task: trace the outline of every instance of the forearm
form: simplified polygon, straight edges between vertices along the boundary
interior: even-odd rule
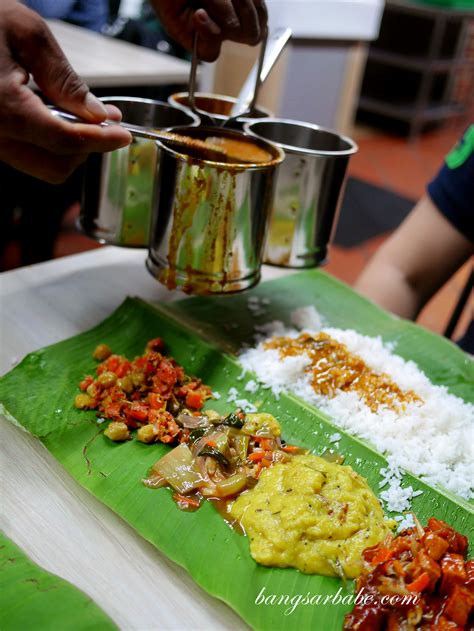
[[[399,268],[387,261],[378,261],[375,256],[356,282],[355,289],[362,294],[389,311],[401,317],[414,320],[423,306],[420,292],[410,284],[407,278]]]
[[[425,304],[433,295],[469,257],[473,250],[472,244],[446,220],[426,195],[403,223],[383,245],[371,260],[355,284],[356,290],[397,315],[414,319]]]

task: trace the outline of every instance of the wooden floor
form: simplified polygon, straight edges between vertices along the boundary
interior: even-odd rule
[[[357,127],[352,135],[359,146],[359,151],[351,160],[348,174],[414,199],[421,197],[429,180],[435,175],[446,154],[458,140],[464,127],[448,123],[441,129],[425,134],[415,141],[409,142],[403,138],[397,137],[369,128]],[[351,285],[354,282],[369,259],[389,234],[384,234],[353,248],[332,247],[329,262],[325,270]],[[442,333],[469,273],[469,265],[465,265],[442,289],[430,302],[420,314],[419,323],[434,331]],[[64,220],[63,229],[55,247],[55,257],[60,257],[101,246],[76,232],[74,224],[78,211],[78,204],[70,209]],[[6,254],[6,268],[15,268],[17,255],[13,244]],[[464,329],[470,316],[466,311],[455,333],[460,334]]]

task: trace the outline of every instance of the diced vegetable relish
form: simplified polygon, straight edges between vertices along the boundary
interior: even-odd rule
[[[82,409],[95,409],[100,417],[112,421],[103,434],[115,442],[131,439],[130,430],[138,429],[137,439],[144,443],[159,442],[174,444],[188,441],[190,430],[176,421],[182,412],[192,416],[199,413],[207,399],[212,396],[211,389],[199,379],[187,375],[184,370],[174,359],[163,354],[164,344],[160,337],[148,341],[144,354],[131,361],[121,355],[113,354],[105,344],[101,344],[94,350],[93,357],[101,361],[96,369],[96,376],[88,375],[79,383],[81,393],[76,396],[75,407]]]
[[[429,631],[472,629],[474,606],[474,561],[465,561],[468,545],[467,538],[441,520],[430,518],[424,530],[418,523],[416,528],[404,531],[397,537],[364,551],[365,570],[358,580],[356,589],[372,596],[371,604],[357,604],[351,613],[345,617],[345,631],[365,630],[376,631],[387,629],[417,629]],[[395,596],[397,599],[388,600],[386,596]]]

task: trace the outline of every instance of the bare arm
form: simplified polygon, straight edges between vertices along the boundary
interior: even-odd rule
[[[356,290],[392,312],[403,317],[414,319],[429,299],[474,252],[474,248],[470,241],[465,237],[441,214],[428,196],[424,196],[403,223],[375,254],[358,279],[355,285]]]

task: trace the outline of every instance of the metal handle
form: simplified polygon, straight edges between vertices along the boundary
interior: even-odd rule
[[[139,126],[121,121],[117,121],[108,119],[99,123],[93,123],[64,110],[53,106],[48,106],[53,116],[56,116],[71,123],[92,124],[96,124],[101,127],[120,126],[130,132],[135,137],[157,140],[163,140],[163,135],[148,128],[141,127]]]
[[[258,97],[261,84],[262,70],[264,62],[268,35],[267,29],[263,38],[261,44],[258,62],[257,71],[253,80],[254,86],[252,96],[249,105],[245,103],[246,109],[230,117],[222,124],[223,128],[231,122],[243,116],[247,116],[251,114],[255,108]],[[188,105],[195,115],[202,117],[204,115],[206,119],[213,119],[207,113],[199,110],[196,106],[195,100],[198,59],[198,49],[199,37],[196,31],[194,34],[192,58],[188,90]]]
[[[57,108],[53,106],[47,106],[53,116],[58,117],[64,120],[76,123],[82,123],[87,124],[88,122],[81,118],[64,110]],[[103,125],[101,122],[100,124],[102,127]]]
[[[265,33],[261,43],[259,57],[254,82],[253,94],[249,105],[231,116],[224,122],[223,127],[227,126],[231,123],[239,118],[246,116],[250,116],[253,112],[257,102],[262,80],[262,71],[264,63],[267,43],[268,39],[268,29],[265,29]]]
[[[199,112],[196,107],[195,102],[196,82],[197,78],[198,58],[198,33],[195,31],[193,41],[193,46],[191,66],[189,81],[188,92],[188,105],[191,110],[198,116],[200,116]]]
[[[265,53],[263,66],[260,75],[260,84],[264,83],[273,67],[279,58],[292,34],[292,28],[281,27],[277,29],[269,34]],[[231,116],[233,117],[246,108],[251,104],[253,87],[255,82],[255,77],[258,70],[258,60],[254,65],[249,74],[242,87],[236,102],[233,106],[231,112]]]

